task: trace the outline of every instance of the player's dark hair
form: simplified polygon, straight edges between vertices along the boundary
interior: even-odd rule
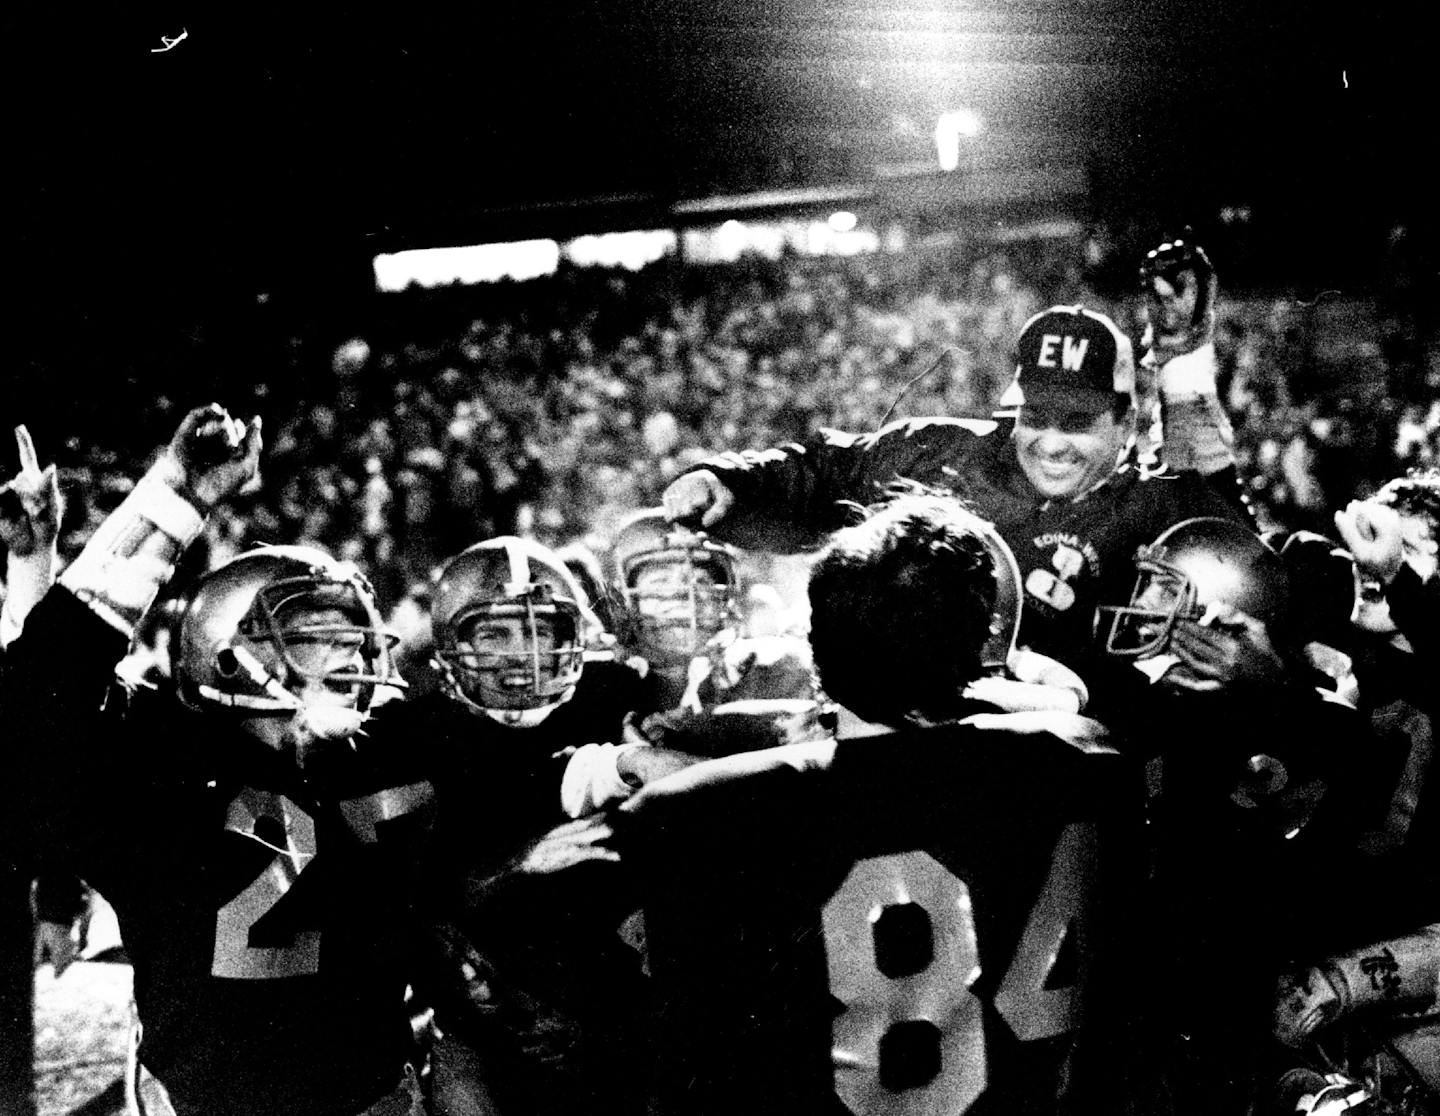
[[[810,640],[822,687],[829,696],[869,722],[898,724],[912,714],[943,720],[957,708],[964,686],[982,673],[981,650],[987,638],[996,596],[993,563],[970,514],[956,499],[932,495],[901,495],[876,508],[864,522],[837,532],[810,576],[811,627]]]

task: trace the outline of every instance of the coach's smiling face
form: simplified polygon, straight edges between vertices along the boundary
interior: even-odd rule
[[[1019,467],[1038,494],[1046,500],[1073,499],[1090,490],[1114,470],[1132,426],[1128,413],[1117,419],[1111,406],[1095,397],[1067,398],[1056,395],[1025,403],[1019,410],[1014,435]]]

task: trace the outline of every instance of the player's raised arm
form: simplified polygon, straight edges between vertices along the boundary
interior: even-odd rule
[[[1163,421],[1163,447],[1160,451],[1165,463],[1177,471],[1193,471],[1209,476],[1234,467],[1233,428],[1218,397],[1217,381],[1218,364],[1214,343],[1218,282],[1214,266],[1202,247],[1183,237],[1163,243],[1148,253],[1140,268],[1140,282],[1147,328],[1148,363],[1154,372]]]
[[[116,510],[103,523],[59,581],[113,627],[129,636],[171,571],[180,554],[201,533],[206,515],[220,502],[256,477],[262,440],[259,417],[246,424],[232,418],[217,404],[189,411],[164,452]]]

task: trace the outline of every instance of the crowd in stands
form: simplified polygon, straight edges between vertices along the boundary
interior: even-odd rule
[[[825,425],[859,431],[875,429],[887,415],[989,415],[1010,375],[1013,339],[1026,318],[1045,305],[1083,301],[1134,329],[1133,298],[1091,289],[1079,245],[1063,240],[832,258],[744,258],[733,264],[694,266],[668,258],[639,272],[570,266],[543,280],[373,296],[340,332],[292,339],[274,373],[227,385],[234,413],[259,412],[268,426],[264,486],[211,526],[211,544],[222,556],[253,542],[312,541],[361,562],[391,602],[425,586],[436,563],[480,537],[514,531],[554,545],[607,534],[625,511],[655,503],[669,479],[710,451],[770,447]],[[1322,527],[1330,510],[1413,464],[1434,464],[1440,444],[1440,404],[1426,400],[1424,375],[1387,352],[1371,305],[1334,294],[1309,303],[1287,296],[1254,297],[1224,286],[1217,336],[1222,392],[1236,429],[1238,459],[1263,525]],[[194,401],[174,391],[155,398],[134,442],[84,438],[55,449],[71,496],[62,551],[73,554],[141,468],[150,427],[171,423]]]

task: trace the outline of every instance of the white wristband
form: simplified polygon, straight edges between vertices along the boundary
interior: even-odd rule
[[[1200,395],[1214,395],[1217,391],[1216,379],[1218,363],[1213,343],[1207,343],[1191,352],[1174,357],[1165,363],[1159,373],[1159,386],[1162,397],[1169,398]]]
[[[106,622],[128,636],[171,572],[174,560],[203,530],[204,516],[162,479],[174,469],[173,463],[163,458],[140,480],[118,508],[104,520],[74,563],[62,574],[59,582],[87,603]]]
[[[183,548],[196,538],[204,528],[205,516],[161,478],[157,471],[153,470],[138,482],[131,495],[136,501],[135,511],[147,519]]]

